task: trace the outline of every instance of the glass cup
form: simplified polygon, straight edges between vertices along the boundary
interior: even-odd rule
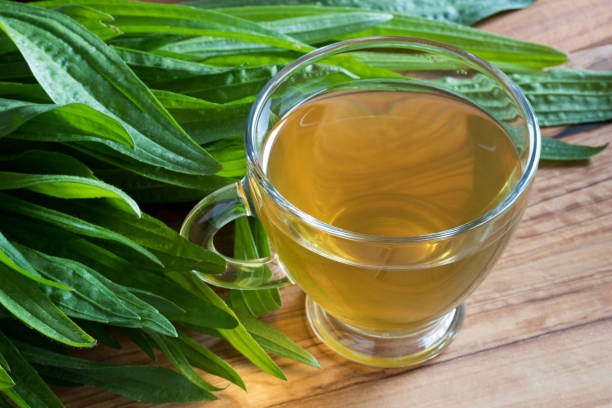
[[[196,272],[201,279],[218,286],[248,290],[297,283],[306,293],[306,314],[311,327],[318,338],[339,354],[353,361],[379,367],[415,366],[437,356],[456,336],[464,319],[466,297],[481,283],[506,246],[525,209],[527,194],[537,168],[540,152],[539,128],[534,112],[520,89],[498,69],[466,51],[435,41],[404,37],[374,37],[350,40],[330,45],[309,53],[281,69],[261,91],[252,107],[248,121],[245,142],[247,174],[241,181],[212,193],[197,204],[184,221],[180,234],[214,252],[213,236],[222,226],[240,216],[257,216],[262,222],[274,249],[272,257],[252,260],[238,260],[225,257],[226,271],[218,275]],[[406,92],[423,92],[459,98],[482,109],[502,127],[516,148],[521,173],[515,184],[494,208],[470,221],[450,229],[424,235],[393,237],[356,233],[330,225],[302,211],[282,196],[267,176],[262,164],[262,147],[272,127],[291,110],[316,96],[347,90]]]

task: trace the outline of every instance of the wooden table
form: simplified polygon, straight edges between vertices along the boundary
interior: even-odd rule
[[[295,286],[281,290],[285,307],[263,319],[283,331],[318,358],[322,369],[310,368],[282,358],[275,358],[288,377],[286,383],[260,371],[225,344],[203,336],[199,339],[230,362],[244,378],[248,393],[233,385],[218,394],[220,400],[210,403],[180,405],[190,407],[317,407],[577,407],[612,406],[612,147],[588,161],[568,164],[543,163],[538,172],[527,211],[511,243],[489,277],[467,301],[467,320],[458,338],[441,356],[419,369],[373,369],[348,362],[335,355],[311,335],[304,318],[304,294]],[[488,20],[479,27],[493,32],[557,47],[570,55],[570,67],[612,70],[612,0],[538,0],[532,7]],[[91,387],[57,390],[62,400],[71,408],[139,407],[143,405]],[[574,127],[564,140],[598,146],[612,141],[612,123]],[[148,358],[128,344],[120,351],[100,347],[94,355],[97,360],[120,363],[145,364]],[[563,128],[544,129],[546,135],[559,134]],[[224,382],[205,376],[213,383],[224,386]]]

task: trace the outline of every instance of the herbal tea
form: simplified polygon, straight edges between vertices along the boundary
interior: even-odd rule
[[[330,225],[354,232],[385,237],[415,236],[443,231],[476,219],[498,204],[513,188],[522,173],[514,146],[505,131],[483,111],[459,98],[424,92],[346,91],[332,93],[312,99],[294,109],[278,122],[269,134],[262,151],[262,163],[269,179],[282,196],[305,213]],[[293,239],[281,226],[271,206],[263,206],[260,215],[275,249],[287,270],[308,295],[332,315],[348,324],[376,331],[392,332],[414,327],[447,311],[478,285],[501,251],[510,233],[479,246],[475,252],[459,255],[449,241],[440,246],[437,241],[417,242],[398,251],[347,243],[340,244],[327,234],[317,233],[298,225],[291,227],[300,230],[301,242]]]

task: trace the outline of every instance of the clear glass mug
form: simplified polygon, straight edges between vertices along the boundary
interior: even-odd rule
[[[438,355],[457,335],[465,315],[464,300],[484,279],[507,244],[526,207],[526,197],[538,165],[540,150],[540,133],[535,114],[519,88],[498,69],[469,53],[452,46],[428,40],[404,37],[375,37],[350,40],[330,45],[309,53],[280,70],[261,91],[252,107],[247,125],[245,143],[247,174],[240,182],[225,187],[207,196],[186,217],[180,233],[195,243],[216,252],[212,238],[222,226],[241,216],[256,216],[261,220],[270,239],[274,255],[266,259],[237,260],[226,257],[226,272],[212,275],[195,272],[204,280],[218,286],[247,290],[296,283],[306,292],[306,309],[308,320],[315,334],[334,351],[351,360],[372,366],[391,367],[418,365]],[[331,92],[355,89],[428,92],[454,95],[480,107],[501,125],[514,143],[520,164],[521,175],[513,189],[491,210],[460,226],[427,235],[392,237],[356,233],[329,225],[300,210],[280,194],[267,176],[261,162],[261,151],[269,131],[289,111],[312,98]],[[379,69],[363,64],[364,58]]]

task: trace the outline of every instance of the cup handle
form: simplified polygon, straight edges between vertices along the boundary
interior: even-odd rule
[[[223,226],[240,217],[252,215],[244,191],[242,181],[226,186],[210,194],[200,201],[189,213],[185,219],[179,233],[188,240],[213,252],[225,260],[226,264],[224,272],[217,274],[206,274],[199,271],[194,271],[200,279],[215,286],[232,289],[252,290],[279,287],[292,283],[282,269],[275,254],[265,258],[242,260],[231,258],[219,253],[214,246],[213,239],[215,235]]]

